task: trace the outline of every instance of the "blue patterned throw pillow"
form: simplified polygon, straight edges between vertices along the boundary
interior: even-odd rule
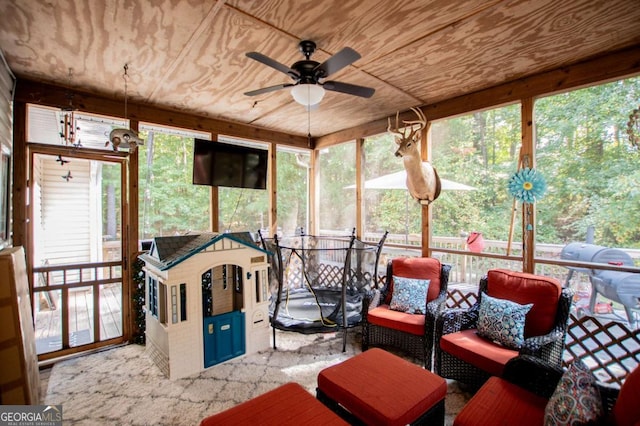
[[[390,304],[390,309],[413,314],[426,314],[426,301],[430,280],[420,279],[415,279],[403,277],[393,276],[393,289],[392,298]]]
[[[512,301],[495,298],[483,293],[480,304],[477,328],[479,335],[505,346],[514,349],[520,349],[524,343],[524,328],[526,315],[534,304],[521,305]]]

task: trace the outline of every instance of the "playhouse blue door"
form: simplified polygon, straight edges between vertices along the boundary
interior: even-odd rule
[[[227,313],[204,318],[204,368],[208,367],[238,356],[245,353],[245,314],[239,310]]]

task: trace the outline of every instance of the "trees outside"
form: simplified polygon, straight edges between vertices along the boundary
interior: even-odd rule
[[[277,213],[278,231],[284,235],[293,235],[297,229],[302,228],[307,232],[309,225],[309,199],[308,184],[311,171],[310,166],[311,157],[309,151],[294,150],[281,148],[277,152]]]
[[[320,193],[319,200],[319,229],[350,233],[356,224],[356,204],[355,191],[346,188],[356,182],[356,152],[355,143],[351,142],[332,146],[320,152],[319,167],[319,189]]]
[[[537,167],[545,176],[550,189],[538,207],[538,242],[565,243],[584,240],[588,226],[593,226],[595,233],[594,243],[611,247],[640,248],[640,152],[630,144],[626,131],[626,124],[632,111],[640,102],[640,78],[633,78],[552,96],[537,100],[535,104],[535,112],[537,135]]]
[[[142,130],[139,135],[145,140],[145,145],[138,148],[139,158],[139,239],[147,239],[159,236],[179,235],[191,231],[206,231],[210,229],[210,187],[192,185],[193,151],[193,137],[147,130]]]
[[[544,176],[548,186],[547,194],[536,204],[536,242],[560,244],[584,240],[587,227],[595,227],[595,244],[640,249],[640,152],[629,143],[626,128],[629,114],[640,104],[640,77],[538,99],[535,103],[536,167]],[[521,205],[508,194],[507,185],[510,176],[517,171],[521,141],[520,105],[516,104],[431,123],[432,161],[442,178],[473,186],[473,191],[444,190],[433,205],[431,229],[435,237],[459,237],[470,231],[481,231],[485,239],[506,241],[512,228],[512,208],[516,208],[513,242],[521,241]],[[140,238],[209,229],[209,188],[191,185],[193,139],[188,137],[152,132],[142,135],[147,142],[140,150]],[[356,143],[350,142],[323,149],[319,157],[319,229],[350,232],[356,223],[356,203],[354,186],[356,181]],[[308,153],[279,149],[277,153],[277,209],[279,230],[288,234],[308,224]],[[365,190],[365,231],[419,234],[421,229],[421,207],[403,191],[405,190]],[[268,226],[269,200],[268,191],[220,188],[220,230],[255,230]],[[367,180],[403,169],[402,160],[394,156],[395,144],[391,135],[387,133],[367,138],[364,144],[364,176]]]

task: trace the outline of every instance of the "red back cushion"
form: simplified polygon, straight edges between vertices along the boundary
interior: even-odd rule
[[[502,299],[506,299],[521,304],[533,303],[534,307],[527,313],[524,332],[525,337],[537,336],[547,334],[553,328],[560,298],[562,287],[559,281],[553,278],[540,276],[526,273],[500,269],[488,270],[487,292],[490,296]]]
[[[441,264],[438,259],[424,257],[416,258],[409,258],[401,257],[392,260],[392,275],[409,278],[424,279],[429,279],[430,281],[427,297],[427,302],[431,301],[437,297],[440,291],[440,283]],[[393,278],[390,281],[390,287],[385,299],[385,304],[390,304],[393,291]]]
[[[619,394],[612,411],[615,422],[614,424],[620,426],[628,426],[640,424],[640,405],[638,402],[638,395],[640,395],[640,367],[637,366],[628,376],[625,380],[620,390]]]

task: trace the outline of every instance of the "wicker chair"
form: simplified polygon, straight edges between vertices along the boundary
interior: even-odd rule
[[[400,349],[423,362],[426,369],[431,370],[435,319],[444,308],[446,300],[450,266],[441,264],[439,260],[432,258],[397,258],[388,262],[385,286],[380,291],[379,304],[372,305],[372,301],[375,297],[372,293],[364,300],[362,329],[363,333],[362,346],[363,352],[372,346],[394,347]],[[410,278],[429,279],[430,281],[427,297],[426,311],[425,315],[393,311],[389,308],[393,292],[393,275]]]
[[[543,424],[548,402],[554,393],[564,372],[562,368],[551,365],[533,356],[523,355],[511,359],[507,364],[502,378],[494,377],[488,380],[468,402],[458,414],[453,422],[453,426],[479,426],[503,424],[534,425]],[[637,396],[640,391],[640,368],[636,366],[627,376],[621,388],[614,387],[600,382],[595,382],[602,403],[603,413],[597,424],[616,425],[632,425],[640,421],[640,410],[637,403]],[[570,415],[575,415],[581,404],[568,397],[562,408],[572,408]]]
[[[467,384],[474,388],[479,388],[490,376],[502,376],[506,362],[519,355],[531,355],[557,366],[561,365],[573,292],[569,289],[564,289],[556,279],[518,272],[497,269],[491,271],[480,281],[478,300],[470,309],[448,309],[442,312],[436,320],[435,331],[435,338],[438,343],[434,350],[435,372],[443,377],[456,380]],[[526,318],[524,328],[524,343],[520,349],[511,349],[479,336],[477,330],[480,304],[485,293],[492,297],[511,300],[519,304],[534,303]]]

